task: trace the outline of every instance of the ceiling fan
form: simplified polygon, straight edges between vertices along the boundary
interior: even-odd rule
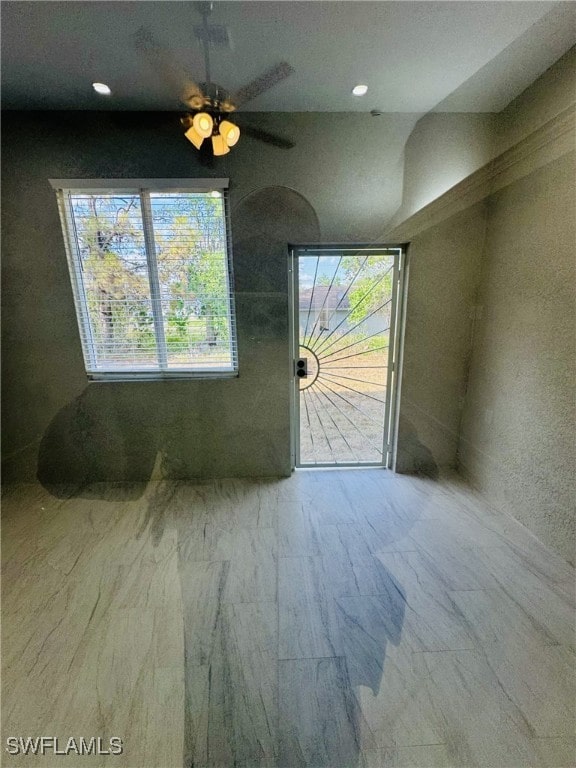
[[[229,45],[228,32],[225,26],[209,24],[208,19],[213,7],[213,2],[197,2],[196,6],[202,17],[202,24],[194,27],[195,35],[202,45],[204,58],[205,82],[197,83],[187,77],[181,99],[188,111],[180,120],[185,129],[185,136],[199,151],[202,146],[203,155],[206,147],[205,140],[211,145],[213,157],[227,154],[240,138],[240,127],[230,119],[237,109],[290,76],[295,70],[286,62],[279,63],[232,94],[211,79],[210,45]],[[141,28],[137,34],[137,48],[145,53],[153,66],[173,82],[180,80],[181,69],[175,67],[166,54],[154,40],[149,29]],[[242,123],[242,134],[282,149],[291,149],[295,144],[288,139],[253,125]]]

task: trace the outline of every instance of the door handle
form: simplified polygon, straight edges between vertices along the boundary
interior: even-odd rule
[[[307,358],[298,358],[295,363],[295,375],[299,378],[308,378],[308,363]]]

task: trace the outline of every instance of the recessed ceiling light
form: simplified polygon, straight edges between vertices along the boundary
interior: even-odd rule
[[[92,85],[94,89],[98,94],[103,95],[111,95],[111,89],[106,84],[98,82],[94,82]]]
[[[368,86],[363,84],[357,84],[352,90],[352,94],[356,96],[362,96],[366,94],[368,90]]]

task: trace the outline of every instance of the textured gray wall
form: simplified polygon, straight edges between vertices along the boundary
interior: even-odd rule
[[[287,242],[371,240],[384,228],[383,216],[399,204],[402,147],[415,119],[409,116],[372,119],[369,115],[266,115],[267,128],[279,127],[298,142],[296,149],[284,151],[245,139],[211,170],[197,165],[195,150],[183,137],[177,114],[67,113],[8,113],[3,116],[3,441],[5,477],[35,478],[36,474],[47,484],[66,480],[147,479],[160,456],[165,476],[191,477],[289,474],[289,376]],[[48,178],[191,177],[199,176],[230,176],[240,363],[238,380],[87,384],[84,369],[56,202]],[[354,142],[344,140],[353,130]]]
[[[490,502],[512,514],[573,563],[576,552],[574,513],[576,506],[575,476],[576,458],[575,440],[576,324],[575,298],[576,274],[576,204],[574,151],[499,191],[490,198],[479,300],[482,312],[477,328],[459,452],[461,468]]]
[[[419,119],[406,144],[403,180],[402,203],[391,221],[391,226],[395,227],[490,161],[493,157],[496,116],[492,113],[446,113],[431,112]]]
[[[481,260],[485,222],[485,204],[480,203],[415,236],[409,247],[409,280],[396,469],[401,472],[424,471],[433,474],[439,470],[455,466],[460,425],[469,361],[474,307]]]
[[[569,51],[499,113],[470,113],[433,111],[419,118],[406,143],[401,204],[390,221],[390,228],[396,227],[456,184],[529,135],[545,123],[574,104],[575,94],[576,46]]]
[[[576,94],[576,45],[568,51],[551,67],[515,99],[497,116],[494,155],[497,155],[511,147],[566,109],[574,105]]]
[[[572,50],[495,118],[494,154],[512,147],[492,188],[486,199],[428,229],[416,220],[410,251],[410,277],[398,443],[397,468],[401,471],[423,470],[431,473],[456,464],[490,504],[515,516],[544,541],[573,563],[576,558],[576,447],[575,443],[576,319],[576,199],[573,145],[551,125],[537,143],[534,132],[557,115],[563,119],[574,100],[574,65],[576,50]],[[432,175],[407,164],[406,174],[418,172],[412,181],[424,190]],[[412,225],[410,219],[397,229],[404,238]],[[442,217],[441,199],[434,210]],[[529,140],[516,148],[515,141]]]

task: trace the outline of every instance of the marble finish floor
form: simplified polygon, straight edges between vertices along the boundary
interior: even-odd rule
[[[129,766],[133,768],[430,768],[434,766],[514,768],[568,768],[575,765],[575,572],[519,524],[487,507],[457,477],[436,481],[377,470],[300,472],[284,480],[225,480],[201,484],[155,481],[144,486],[101,484],[51,493],[39,486],[10,486],[4,490],[2,532],[3,766]],[[121,737],[125,752],[116,756],[7,755],[6,737],[58,736],[61,748],[69,737]]]

